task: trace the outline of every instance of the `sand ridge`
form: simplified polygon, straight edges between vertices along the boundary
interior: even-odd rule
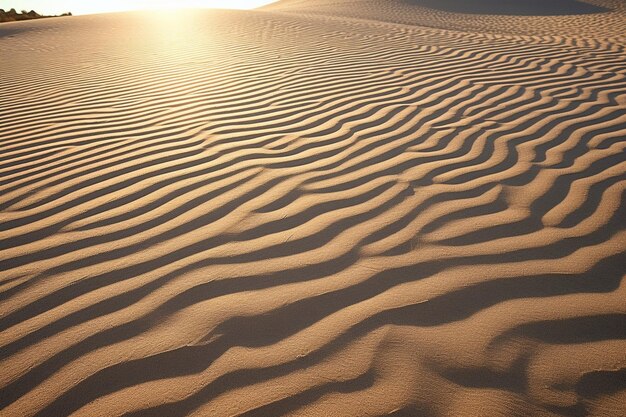
[[[164,13],[126,13],[4,24],[0,29],[0,75],[2,80],[0,143],[0,416],[276,416],[445,416],[456,415],[617,416],[625,413],[626,326],[624,194],[626,183],[626,53],[621,35],[624,11],[618,2],[592,2],[605,11],[563,16],[511,16],[505,32],[503,20],[482,14],[463,21],[458,13],[436,11],[408,2],[286,1],[259,11],[188,11],[175,18]]]

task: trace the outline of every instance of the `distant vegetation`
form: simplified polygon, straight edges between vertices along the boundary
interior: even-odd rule
[[[6,22],[27,20],[50,17],[56,17],[54,16],[49,16],[41,15],[36,12],[32,10],[29,12],[23,9],[19,14],[15,9],[11,9],[7,11],[0,9],[0,22]],[[68,12],[61,15],[62,16],[71,16],[72,14]]]

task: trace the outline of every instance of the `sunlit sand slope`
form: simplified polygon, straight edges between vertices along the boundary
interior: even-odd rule
[[[618,24],[624,16],[618,6],[607,12],[541,19],[513,16],[538,34],[432,28],[416,19],[395,24],[392,1],[372,21],[373,9],[351,2],[355,14],[297,12],[293,6],[250,12],[196,11],[180,15],[118,14],[2,24],[0,38],[0,416],[412,416],[626,416],[626,244],[624,191],[626,187],[626,55]],[[581,22],[568,33],[554,33],[553,22]]]

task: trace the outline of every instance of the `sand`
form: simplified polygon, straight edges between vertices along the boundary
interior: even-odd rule
[[[505,11],[492,1],[469,2],[292,0],[251,11],[203,11],[108,14],[1,24],[0,41],[0,417],[115,416],[626,416],[626,151],[626,3],[621,1],[555,2],[539,17],[538,1],[509,3]]]

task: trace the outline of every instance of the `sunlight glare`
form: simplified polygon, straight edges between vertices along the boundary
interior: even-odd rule
[[[145,9],[171,10],[193,8],[212,8],[235,9],[249,9],[261,6],[265,4],[271,3],[271,1],[263,0],[155,0],[150,1],[140,1],[136,3],[144,3],[137,8]],[[120,5],[120,9],[124,5],[128,5],[129,1],[119,1]]]
[[[136,10],[171,10],[195,8],[249,9],[257,8],[275,1],[276,0],[94,0],[90,1],[78,0],[13,0],[11,6],[19,10],[25,9],[30,10],[32,9],[44,14],[59,14],[65,12],[71,12],[76,15],[125,11]]]

